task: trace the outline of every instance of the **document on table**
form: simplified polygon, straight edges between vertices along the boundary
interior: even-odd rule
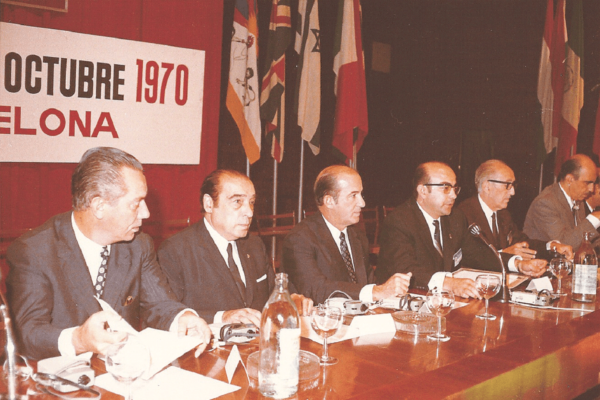
[[[202,342],[200,336],[183,336],[179,337],[176,333],[149,328],[144,329],[142,332],[138,332],[122,318],[115,327],[115,324],[111,325],[111,329],[127,332],[138,337],[148,348],[151,354],[151,366],[147,372],[141,377],[144,379],[149,379],[167,365],[188,351],[198,346]],[[113,308],[102,299],[97,299],[103,310],[115,312]]]
[[[501,278],[503,273],[499,272],[496,272],[465,268],[461,268],[452,274],[454,278],[469,278],[475,280],[478,275],[485,274],[491,274],[499,276]],[[514,273],[508,273],[507,276],[508,283],[508,287],[512,289],[528,279],[530,279],[526,276]]]
[[[147,381],[139,379],[134,382],[132,387],[133,397],[138,399],[151,400],[178,399],[179,400],[207,400],[216,398],[240,389],[240,387],[233,385],[189,371],[171,366],[163,371],[155,375],[151,380]],[[95,385],[122,396],[126,394],[127,386],[123,383],[117,381],[108,373],[96,377]]]

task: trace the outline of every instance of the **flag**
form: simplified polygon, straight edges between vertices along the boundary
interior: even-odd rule
[[[354,155],[360,148],[368,132],[368,122],[364,57],[362,48],[361,27],[361,13],[359,0],[340,0],[338,7],[338,14],[334,44],[334,64],[333,69],[336,76],[334,91],[337,97],[333,137],[333,147],[339,151],[346,162],[354,161]]]
[[[594,135],[593,144],[593,152],[599,156],[600,158],[600,97],[599,97],[597,114],[596,115],[596,119]]]
[[[320,43],[320,30],[318,8],[318,0],[299,0],[298,11],[298,20],[296,32],[295,50],[299,55],[299,63],[297,69],[296,96],[295,107],[298,111],[298,124],[301,129],[302,139],[308,142],[313,154],[318,154],[320,150],[320,119],[321,97],[321,66]]]
[[[550,50],[552,43],[552,35],[554,27],[554,0],[548,0],[547,7],[540,62],[538,80],[537,96],[541,106],[541,119],[543,130],[543,143],[545,150],[539,159],[540,163],[544,161],[546,154],[550,153],[557,144],[557,138],[553,136],[552,128],[553,116],[553,107],[554,97],[552,83],[552,66],[550,56]]]
[[[564,28],[564,36],[566,43],[564,65],[563,93],[559,131],[559,135],[555,166],[555,174],[558,175],[562,163],[576,153],[577,136],[580,117],[580,111],[583,106],[583,91],[584,87],[582,62],[583,56],[583,20],[581,0],[572,0],[572,18],[568,36],[565,23],[565,0],[559,0],[557,19]]]
[[[285,99],[285,53],[291,42],[291,27],[290,0],[273,0],[272,4],[269,29],[268,45],[266,57],[266,64],[267,68],[263,77],[261,89],[261,104],[260,108],[261,118],[267,121],[265,129],[267,142],[271,144],[271,154],[276,161],[281,162],[283,157],[284,145]]]
[[[250,163],[254,163],[260,158],[261,138],[261,127],[259,107],[259,89],[257,69],[258,44],[257,5],[254,0],[235,0],[234,18],[231,44],[229,80],[226,99],[226,105],[236,123],[240,132],[242,143],[247,157]]]

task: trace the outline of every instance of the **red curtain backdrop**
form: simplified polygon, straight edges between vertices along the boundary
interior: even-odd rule
[[[68,13],[51,12],[7,5],[0,5],[0,21],[33,26],[202,50],[206,51],[202,135],[200,165],[192,166],[166,165],[146,165],[145,169],[149,190],[147,201],[151,212],[150,220],[180,219],[190,217],[194,221],[200,217],[199,196],[200,185],[205,176],[216,168],[218,136],[223,6],[223,0],[200,1],[178,0],[80,0],[69,2]],[[76,164],[32,163],[0,163],[0,230],[27,228],[38,226],[54,214],[70,210],[70,178]]]

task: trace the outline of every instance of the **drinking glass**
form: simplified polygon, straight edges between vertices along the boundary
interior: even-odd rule
[[[320,365],[332,365],[337,363],[338,359],[328,355],[328,351],[327,338],[335,334],[341,325],[342,319],[342,312],[340,308],[326,305],[320,305],[313,308],[311,319],[311,325],[314,331],[324,339],[324,351],[320,361]]]
[[[566,277],[570,273],[572,269],[572,262],[563,257],[560,256],[552,259],[549,265],[549,269],[552,274],[557,278],[558,283],[557,287],[556,294],[563,295],[567,295],[563,291],[561,285],[562,278]]]
[[[491,314],[488,312],[489,306],[489,299],[495,296],[499,291],[501,287],[501,279],[498,275],[492,274],[482,274],[477,276],[475,283],[476,283],[476,287],[481,296],[485,298],[485,313],[476,315],[477,318],[491,320],[495,320],[496,316]]]
[[[449,313],[455,301],[454,293],[450,290],[434,288],[427,293],[426,300],[427,306],[432,313],[437,316],[438,322],[438,326],[437,333],[429,335],[427,337],[434,340],[441,341],[448,341],[450,337],[441,333],[441,318]]]
[[[135,335],[128,335],[124,341],[112,345],[107,349],[106,356],[106,369],[117,381],[127,384],[127,390],[125,400],[132,400],[132,392],[131,387],[133,382],[149,369],[151,361],[150,351]]]

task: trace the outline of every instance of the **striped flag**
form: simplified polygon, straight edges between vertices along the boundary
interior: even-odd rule
[[[333,70],[336,75],[335,92],[337,98],[336,105],[333,139],[333,147],[339,151],[346,162],[355,161],[355,155],[360,148],[368,132],[368,121],[364,56],[362,48],[361,27],[361,12],[359,0],[340,0],[338,7],[338,15],[334,45],[334,63]]]
[[[261,118],[267,121],[265,129],[267,142],[271,144],[271,154],[278,162],[282,161],[284,149],[285,96],[285,53],[291,42],[291,35],[290,0],[273,0],[272,4],[269,30],[269,34],[266,61],[267,69],[264,75],[261,88],[261,104],[260,108]]]
[[[546,15],[539,70],[537,94],[541,107],[541,117],[543,129],[543,140],[545,151],[543,159],[547,153],[550,153],[557,144],[557,138],[553,136],[552,128],[553,118],[553,107],[554,97],[552,85],[552,66],[550,58],[550,50],[552,43],[552,35],[554,27],[554,0],[548,0]]]
[[[555,174],[558,175],[562,163],[576,153],[577,136],[580,117],[580,111],[583,106],[584,85],[583,76],[583,20],[581,0],[572,0],[572,18],[570,26],[570,32],[566,45],[564,63],[563,94],[559,129],[559,137],[557,149]],[[560,0],[557,11],[558,23],[562,25],[564,30],[564,39],[567,40],[567,32],[565,22],[565,0]]]
[[[318,8],[318,0],[299,0],[298,11],[298,20],[296,32],[295,50],[299,55],[299,62],[297,70],[296,99],[295,107],[298,111],[298,124],[301,129],[303,140],[307,141],[314,155],[320,152],[320,121],[321,99],[321,65],[320,42],[320,30]]]
[[[254,163],[260,158],[261,140],[261,127],[259,107],[259,92],[257,68],[258,45],[257,6],[254,0],[235,0],[234,18],[231,44],[229,80],[226,101],[227,107],[238,127],[245,152],[250,163]]]

